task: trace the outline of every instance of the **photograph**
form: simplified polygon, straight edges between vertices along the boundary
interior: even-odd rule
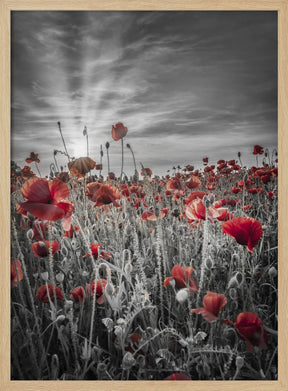
[[[11,10],[11,114],[10,227],[10,303],[10,381],[215,381],[274,381],[278,380],[278,13],[274,10],[184,10],[180,11],[109,10]]]

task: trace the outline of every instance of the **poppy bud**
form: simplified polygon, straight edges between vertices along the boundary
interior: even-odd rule
[[[105,287],[105,294],[109,296],[113,296],[112,295],[114,291],[114,288],[112,284],[108,282]]]
[[[204,362],[203,367],[203,372],[208,378],[211,374],[211,371],[210,367],[207,362]]]
[[[239,285],[240,286],[243,282],[244,278],[242,273],[238,272],[237,272],[235,276],[236,279]]]
[[[105,146],[107,150],[110,146],[110,143],[108,142],[106,142]]]
[[[240,261],[240,258],[238,254],[235,253],[233,254],[232,255],[231,261],[237,263]]]
[[[130,275],[133,269],[132,265],[130,264],[132,263],[127,263],[124,268],[125,273],[129,275]]]
[[[65,315],[61,314],[63,315],[59,315],[56,319],[56,322],[60,323],[64,321],[66,319]]]
[[[214,264],[212,259],[209,257],[210,258],[206,259],[205,265],[207,269],[211,269],[212,268]]]
[[[177,293],[176,296],[176,300],[180,303],[182,304],[183,303],[188,299],[188,290],[186,288],[182,288],[184,289],[180,289]]]
[[[124,356],[122,362],[122,369],[125,370],[130,370],[136,363],[136,361],[133,356],[130,352],[127,352]]]
[[[32,229],[29,229],[27,232],[27,236],[28,240],[32,240],[34,236],[34,233]]]
[[[129,148],[131,148],[130,144],[126,144],[127,148],[131,149]]]
[[[237,356],[235,361],[236,367],[238,371],[243,367],[244,363],[244,358],[240,356]]]
[[[41,278],[45,281],[47,281],[49,277],[49,276],[48,272],[42,272],[41,274]]]
[[[113,330],[113,326],[114,324],[112,319],[110,318],[104,318],[103,320],[102,318],[102,323],[104,324],[108,331],[109,332],[111,332]]]
[[[178,217],[180,214],[180,213],[179,209],[175,208],[174,210],[173,208],[172,214],[174,217]]]
[[[268,273],[270,278],[273,278],[277,276],[277,271],[275,267],[273,266],[269,269]]]
[[[232,300],[235,301],[237,300],[237,290],[235,288],[231,288],[229,291],[229,295]]]
[[[237,154],[240,159],[241,156],[241,152],[237,152],[239,153]]]

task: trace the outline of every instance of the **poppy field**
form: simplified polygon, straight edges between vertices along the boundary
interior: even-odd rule
[[[122,159],[113,172],[109,167],[109,142],[101,149],[100,162],[88,155],[88,140],[87,129],[82,133],[87,139],[87,156],[75,159],[70,156],[58,122],[65,151],[54,151],[53,169],[48,177],[41,176],[39,168],[41,153],[31,152],[23,168],[12,162],[11,179],[11,380],[277,380],[277,257],[278,243],[277,152],[266,149],[259,145],[251,146],[251,152],[255,157],[255,166],[246,167],[239,151],[233,159],[213,161],[204,156],[196,170],[190,163],[183,167],[173,167],[167,175],[160,177],[149,168],[142,166],[139,172],[131,144],[125,144],[128,130],[121,122],[112,127],[111,135],[122,150]],[[123,147],[133,153],[134,175],[128,178],[124,171]],[[59,152],[67,157],[67,172],[58,167],[56,158]]]

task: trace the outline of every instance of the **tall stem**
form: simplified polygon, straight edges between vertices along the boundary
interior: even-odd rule
[[[124,155],[123,140],[123,136],[121,139],[121,152],[122,156],[121,165],[121,172],[120,177],[122,180],[123,171],[124,159]]]
[[[60,121],[59,123],[58,121],[58,125],[60,133],[64,147],[65,151],[69,161],[70,163],[70,157],[67,150],[64,138],[62,134],[61,125]]]
[[[39,175],[40,178],[41,176],[41,175],[37,162],[35,162],[35,165]]]
[[[107,147],[106,152],[107,150],[107,155],[108,169],[108,174],[110,171],[110,167],[109,152]]]

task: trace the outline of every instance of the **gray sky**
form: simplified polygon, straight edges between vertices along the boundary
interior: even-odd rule
[[[12,12],[12,159],[22,166],[31,151],[39,153],[41,172],[47,175],[49,165],[53,160],[53,149],[64,150],[56,121],[61,121],[62,129],[70,155],[76,157],[86,156],[86,140],[82,133],[85,125],[88,129],[90,146],[90,156],[99,163],[100,144],[110,143],[111,170],[120,175],[121,143],[113,141],[111,135],[111,126],[119,121],[129,128],[124,141],[133,147],[137,160],[152,169],[153,173],[162,175],[174,165],[199,164],[204,156],[209,156],[211,163],[216,160],[237,158],[237,152],[241,151],[245,163],[252,164],[256,161],[252,153],[254,143],[271,149],[277,147],[277,12],[191,12],[32,12]],[[129,150],[125,147],[124,172],[132,173],[132,158]],[[65,158],[59,157],[59,164],[66,164]],[[104,174],[107,169],[104,157]]]

